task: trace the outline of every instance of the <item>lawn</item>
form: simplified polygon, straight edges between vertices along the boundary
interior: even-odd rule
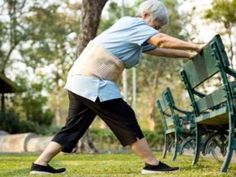
[[[172,165],[181,167],[181,170],[179,172],[166,174],[152,175],[141,175],[140,172],[143,166],[143,164],[139,158],[133,154],[126,153],[124,154],[98,154],[94,155],[86,154],[59,154],[52,162],[53,167],[66,167],[67,171],[65,175],[47,175],[50,176],[55,176],[78,177],[139,177],[143,176],[148,177],[153,177],[157,176],[166,177],[216,177],[220,176],[227,177],[231,177],[236,176],[236,164],[232,164],[228,173],[226,174],[221,174],[219,171],[221,164],[208,157],[200,158],[199,164],[193,167],[191,166],[192,156],[178,156],[177,161],[172,163],[170,156],[163,161],[168,163]],[[19,177],[36,176],[40,175],[29,175],[29,169],[32,162],[39,154],[0,154],[0,177]],[[155,154],[157,157],[161,155],[160,153]]]

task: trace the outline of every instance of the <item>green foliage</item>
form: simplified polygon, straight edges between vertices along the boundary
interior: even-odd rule
[[[0,112],[0,130],[4,130],[10,133],[15,133],[19,132],[20,128],[19,125],[20,121],[19,120],[19,116],[13,111],[15,110],[10,110],[4,113]]]
[[[25,38],[27,34],[25,33],[24,32],[24,28],[19,19],[20,17],[23,13],[23,9],[25,0],[21,0],[15,1],[16,0],[12,1],[9,1],[1,2],[0,10],[2,13],[1,12],[2,17],[0,20],[0,54],[1,58],[0,63],[0,71],[1,73],[5,73],[7,67],[11,66],[14,62],[12,55],[13,52],[17,47],[21,40]],[[5,15],[8,14],[8,16]]]
[[[17,133],[24,133],[31,132],[42,135],[50,135],[54,134],[59,131],[59,127],[44,125],[46,124],[41,125],[37,123],[37,121],[34,122],[30,120],[21,120],[18,114],[12,109],[8,110],[3,114],[4,113],[0,112],[0,129],[12,134]]]
[[[24,57],[24,62],[29,66],[35,68],[40,66],[44,66],[51,63],[56,60],[62,60],[64,61],[68,54],[65,45],[69,45],[71,47],[75,47],[75,43],[67,40],[68,35],[78,31],[78,27],[74,24],[78,23],[77,19],[73,18],[69,18],[65,13],[58,12],[60,5],[51,5],[45,8],[41,7],[32,7],[31,12],[35,15],[29,15],[22,19],[24,23],[28,25],[27,30],[28,38],[24,41],[30,42],[31,48],[25,48],[22,46],[21,52]],[[71,56],[75,57],[74,55]]]
[[[236,23],[236,0],[215,0],[213,1],[212,2],[212,7],[205,12],[205,18],[210,19],[216,22],[220,22],[223,23],[226,28],[229,28],[233,26],[231,25]]]
[[[16,105],[15,109],[22,113],[21,117],[25,117],[26,120],[35,122],[39,124],[40,125],[47,125],[47,126],[51,125],[52,121],[54,117],[53,113],[50,111],[46,105],[47,103],[47,96],[42,96],[42,92],[43,86],[41,83],[28,83],[25,78],[21,78],[17,77],[17,82],[20,87],[24,88],[25,92],[20,95],[17,95],[15,99],[15,103]]]
[[[35,122],[28,120],[23,120],[19,122],[20,131],[18,132],[22,133],[31,132],[37,133],[40,128],[40,125],[36,122]]]
[[[233,28],[236,23],[236,0],[214,0],[216,1],[212,1],[212,7],[206,11],[204,16],[205,18],[218,23],[222,23],[224,26],[224,30],[225,31],[221,30],[222,35],[224,33],[228,35],[229,41],[228,54],[229,52],[229,58],[231,61],[232,68],[233,66],[234,51],[233,48],[234,46],[232,36],[233,38]]]
[[[28,120],[27,121],[23,120],[24,121],[20,121],[19,128],[20,126],[19,131],[21,133],[32,132],[37,134],[40,135],[45,135],[49,136],[50,135],[54,135],[59,131],[59,127],[51,125],[52,126],[40,125],[36,122],[35,122]]]
[[[44,0],[37,0],[33,1],[27,0],[14,1],[1,2],[0,10],[2,12],[0,20],[0,54],[1,58],[0,63],[0,72],[7,72],[14,65],[14,70],[9,72],[14,75],[18,75],[26,80],[24,82],[28,84],[25,88],[26,92],[22,94],[23,98],[19,94],[16,99],[18,106],[15,108],[19,114],[21,118],[33,121],[37,121],[40,125],[44,124],[48,125],[51,123],[53,116],[49,110],[47,104],[47,98],[50,92],[54,92],[63,86],[66,79],[67,72],[75,58],[76,42],[77,33],[79,32],[79,18],[77,17],[78,7],[72,6],[68,1],[61,1],[61,3],[51,2]],[[18,63],[23,64],[22,68],[17,66]],[[36,82],[29,83],[33,80],[36,80]],[[6,14],[3,19],[2,14]],[[17,69],[22,71],[18,73]]]

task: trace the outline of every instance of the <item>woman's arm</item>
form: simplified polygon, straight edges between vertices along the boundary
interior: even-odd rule
[[[148,43],[158,47],[161,48],[179,49],[182,50],[192,50],[198,52],[200,52],[201,51],[203,46],[198,44],[194,44],[194,43],[181,40],[163,33],[159,33],[153,36],[147,41]]]
[[[195,53],[194,53],[182,50],[173,49],[161,48],[158,47],[150,51],[146,52],[145,53],[156,56],[168,57],[181,58],[191,58],[195,55],[197,54]]]

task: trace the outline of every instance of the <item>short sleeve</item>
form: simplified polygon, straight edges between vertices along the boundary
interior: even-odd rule
[[[142,20],[137,20],[129,30],[132,30],[130,31],[129,42],[135,44],[136,44],[140,46],[145,42],[151,37],[158,33],[158,31],[153,28],[149,26]]]
[[[155,49],[157,47],[151,44],[146,43],[148,42],[144,42],[142,45],[142,52],[147,52]]]

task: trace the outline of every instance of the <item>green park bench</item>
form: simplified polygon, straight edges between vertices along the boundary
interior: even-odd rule
[[[181,73],[182,78],[189,95],[194,112],[194,118],[196,125],[196,147],[193,165],[196,164],[199,159],[200,154],[202,150],[202,136],[210,132],[212,135],[206,142],[214,147],[215,146],[220,148],[221,153],[225,155],[223,164],[221,168],[221,172],[226,172],[232,157],[234,149],[236,151],[236,138],[235,134],[236,116],[236,106],[235,102],[236,96],[236,85],[235,80],[236,76],[236,72],[230,67],[228,58],[221,39],[219,35],[216,35],[204,48],[202,52],[193,57],[193,59],[185,64]],[[207,83],[208,84],[213,82],[214,85],[217,79],[215,78],[217,75],[220,81],[213,92],[209,93],[205,93],[199,90],[200,87]]]
[[[165,158],[167,153],[167,151],[169,151],[173,150],[173,160],[176,160],[176,158],[179,152],[180,156],[185,148],[190,149],[194,149],[195,140],[194,128],[195,130],[195,124],[193,119],[192,112],[185,111],[176,107],[170,88],[166,88],[162,93],[161,97],[157,101],[157,105],[159,108],[162,119],[162,121],[164,129],[164,139],[163,158]]]

